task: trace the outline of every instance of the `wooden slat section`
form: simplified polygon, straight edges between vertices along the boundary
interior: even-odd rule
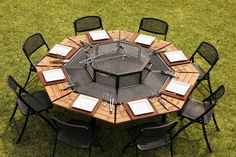
[[[170,105],[175,106],[177,106],[180,110],[183,106],[185,101],[183,100],[177,99],[169,96],[163,95],[160,96],[162,97],[169,101],[170,102],[172,103],[169,103]]]
[[[196,83],[198,78],[200,74],[198,73],[194,73],[192,76],[192,77],[189,81],[188,83],[192,85],[196,85],[194,84]]]
[[[169,103],[170,102],[167,102],[164,100],[169,108],[168,110],[162,106],[160,102],[157,100],[160,98],[154,98],[150,99],[154,105],[158,112],[158,114],[164,114],[176,111],[179,109],[177,108]]]
[[[83,34],[83,35],[68,37],[72,40],[67,39],[69,38],[65,38],[62,42],[59,43],[61,44],[65,44],[69,46],[76,47],[74,48],[79,48],[80,46],[76,45],[79,44],[80,45],[80,41],[83,41],[89,43],[88,39],[87,38],[86,34]],[[73,42],[71,40],[75,41],[77,44],[76,44]]]
[[[177,78],[178,81],[186,82],[183,80],[186,78],[187,74],[188,73],[179,73],[178,77]]]
[[[61,67],[63,65],[61,64],[54,64],[50,62],[58,59],[53,57],[47,56],[46,56],[36,65],[35,65],[37,69],[37,71],[41,71],[46,69],[47,70]],[[41,67],[43,68],[40,68]]]
[[[78,48],[82,47],[78,45],[80,45],[80,42],[79,41],[74,38],[76,37],[67,37],[69,38],[65,38],[62,42],[59,43],[61,44],[73,47]],[[73,42],[74,41],[76,42]]]
[[[51,101],[53,101],[57,98],[55,94],[54,93],[53,88],[52,90],[51,86],[45,86],[45,88],[48,94]]]
[[[109,35],[112,37],[113,41],[121,40],[120,39],[120,30],[114,30],[112,31],[108,31]]]
[[[114,117],[115,115],[114,112],[115,114],[114,109],[114,105],[113,107],[113,111],[111,114],[109,111],[109,106],[107,102],[105,101],[103,101],[101,105],[99,107],[97,111],[94,115],[94,117],[108,122],[113,123],[114,123],[115,118]]]
[[[71,92],[71,89],[66,90],[62,91],[63,88],[68,85],[68,82],[64,82],[64,83],[57,84],[46,86],[45,87],[46,90],[51,100],[52,101],[56,101],[54,100],[58,99],[63,96]]]
[[[178,50],[172,43],[170,46],[166,47],[166,51],[174,51]]]
[[[199,73],[199,71],[194,67],[192,63],[188,63],[188,64],[179,65],[173,66],[170,67],[177,72],[188,73]]]
[[[124,39],[128,41],[130,41],[133,35],[133,33],[125,31],[120,31],[120,39]]]
[[[152,49],[156,48],[157,47],[161,47],[166,45],[170,43],[170,42],[165,41],[161,40],[155,39],[151,46],[149,47]]]
[[[176,72],[176,76],[177,80],[188,83],[192,85],[194,85],[196,82],[199,76],[199,73],[180,73]]]

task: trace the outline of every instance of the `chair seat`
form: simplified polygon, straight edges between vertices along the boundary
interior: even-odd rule
[[[77,136],[73,134],[73,132],[70,133],[61,131],[61,132],[58,133],[57,140],[72,146],[80,148],[85,148],[83,149],[89,148],[92,142],[92,138],[90,137],[81,135]]]
[[[130,128],[128,129],[128,133],[132,139],[134,139],[138,136],[138,132],[139,133],[141,129],[148,127],[153,127],[158,126],[158,123],[146,123],[144,124],[138,125]]]
[[[207,79],[208,76],[205,76],[207,78],[203,78],[204,76],[206,73],[198,64],[194,63],[193,62],[193,66],[198,70],[200,75],[199,74],[198,80]]]
[[[180,112],[179,114],[184,117],[194,121],[195,120],[207,110],[208,106],[202,102],[191,98],[192,99],[188,99],[183,108]],[[211,115],[213,111],[211,112],[210,112],[203,117],[203,119],[199,119],[197,122],[205,124],[207,124],[210,120]]]
[[[137,146],[139,150],[148,150],[161,147],[166,145],[170,143],[171,142],[168,136],[169,135],[166,135],[161,138],[157,139],[156,139],[152,137],[142,137],[137,140]]]
[[[85,133],[84,131],[78,132],[79,131],[74,132],[74,130],[59,130],[57,137],[57,140],[72,146],[80,148],[84,148],[85,149],[90,147],[92,143],[93,139],[93,137],[88,135],[91,135],[91,133]],[[85,126],[89,128],[90,126],[91,125],[87,123],[82,121],[78,121],[73,119],[68,121],[69,124],[78,125],[80,125]]]
[[[100,127],[96,125],[97,126],[91,126],[93,125],[87,122],[75,119],[71,119],[67,122],[70,124],[77,125],[82,125],[88,127],[89,131],[90,134],[91,132],[91,134],[95,139],[96,137],[96,135],[100,132],[101,128]]]
[[[34,93],[22,95],[22,98],[26,103],[31,105],[31,106],[35,111],[35,112],[39,113],[43,111],[45,111],[51,108],[52,108],[52,104],[50,100],[50,99],[45,91],[39,91]],[[28,107],[19,99],[18,98],[17,102],[23,115],[27,115]]]
[[[161,138],[157,139],[156,139],[152,137],[146,137],[142,136],[136,140],[137,146],[139,150],[148,150],[160,147],[166,145],[170,143],[169,137],[166,135]],[[148,123],[144,124],[138,125],[129,129],[128,132],[132,139],[136,139],[134,138],[137,137],[140,130],[144,128],[150,127],[154,127],[158,126],[158,123]]]

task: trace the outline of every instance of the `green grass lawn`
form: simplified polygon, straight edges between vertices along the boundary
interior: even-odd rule
[[[0,0],[0,45],[1,49],[0,70],[0,146],[0,156],[20,157],[37,156],[51,156],[53,147],[54,133],[43,121],[36,116],[30,118],[27,128],[20,144],[16,145],[14,143],[19,135],[19,131],[24,121],[22,115],[18,111],[15,117],[15,122],[9,124],[9,118],[13,110],[15,101],[14,95],[7,86],[6,81],[7,74],[13,75],[17,81],[23,84],[27,75],[28,69],[28,63],[21,49],[22,44],[27,37],[36,32],[41,32],[46,40],[50,47],[59,42],[66,37],[74,35],[73,22],[76,18],[88,15],[97,15],[102,18],[104,27],[107,30],[121,29],[133,32],[137,31],[141,17],[154,17],[162,19],[169,23],[170,26],[167,40],[173,42],[177,48],[183,50],[189,58],[201,41],[207,41],[213,44],[218,49],[220,56],[220,60],[214,68],[211,74],[213,89],[215,90],[219,85],[224,84],[227,90],[227,94],[215,109],[216,117],[218,121],[221,131],[215,133],[211,143],[213,153],[209,155],[200,126],[196,125],[190,127],[186,130],[188,137],[182,132],[174,143],[174,156],[236,156],[236,128],[236,101],[235,97],[236,63],[235,58],[236,52],[235,48],[236,26],[236,0],[190,0],[186,1],[164,0],[96,0],[76,1],[72,0],[64,1],[54,0],[45,2],[37,0],[25,1],[27,0],[20,1]],[[128,136],[125,129],[135,123],[128,123],[120,125],[114,125],[99,121],[97,122],[102,129],[100,133],[101,141],[107,151],[103,154],[98,148],[94,148],[92,152],[92,156],[102,157],[105,156],[119,156],[120,151],[124,145],[128,142]],[[59,143],[56,156],[85,156],[86,151],[75,149],[69,146]],[[59,108],[53,108],[52,114],[65,119],[70,118],[87,119],[77,113],[73,113]],[[153,156],[170,156],[169,151],[165,149],[160,149],[140,154],[142,156],[148,157]],[[201,99],[207,94],[198,92],[204,90],[200,86],[192,96]],[[37,80],[31,87],[30,90],[37,90],[43,88]],[[135,155],[134,149],[129,149],[124,156],[131,157]],[[214,128],[212,122],[208,125],[207,129],[210,134]],[[178,117],[174,114],[168,116],[168,122]],[[34,56],[36,59],[41,57],[45,52],[42,51]],[[150,121],[155,121],[158,117],[147,120]]]

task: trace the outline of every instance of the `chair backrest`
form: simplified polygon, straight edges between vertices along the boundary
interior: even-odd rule
[[[205,122],[206,121],[210,121],[209,120],[211,117],[212,116],[214,107],[217,105],[217,101],[223,97],[225,93],[225,89],[224,85],[221,85],[220,87],[209,96],[202,101],[203,103],[207,105],[207,108],[204,113],[203,113],[196,119],[199,120],[203,118]]]
[[[102,21],[100,17],[98,16],[87,16],[79,18],[74,21],[74,25],[75,35],[77,35],[77,32],[84,32],[92,30],[99,29],[99,28],[103,29]]]
[[[25,101],[22,97],[21,94],[24,93],[28,94],[28,90],[27,92],[23,87],[19,85],[11,75],[10,74],[7,78],[7,81],[8,85],[16,95],[18,99],[22,102],[23,102],[22,106],[24,104],[27,108],[27,112],[28,112],[32,113],[36,111],[27,103]]]
[[[40,33],[35,33],[37,34],[34,34],[27,38],[22,47],[22,49],[27,57],[27,58],[31,56],[35,51],[44,45],[46,46],[49,51],[49,48],[46,42],[43,37]]]
[[[8,85],[16,95],[19,100],[19,101],[23,102],[19,105],[25,105],[27,108],[27,112],[30,113],[35,113],[37,112],[37,108],[39,105],[43,105],[40,99],[35,97],[27,91],[20,85],[15,80],[10,74],[7,78],[7,81]]]
[[[164,41],[165,39],[166,41],[166,38],[168,30],[169,25],[165,21],[155,18],[142,18],[140,22],[139,28],[138,31],[139,33],[140,31],[141,30],[152,33],[163,35],[165,35]]]
[[[23,87],[19,85],[11,75],[10,74],[7,78],[7,81],[8,85],[13,92],[18,96],[16,97],[20,97],[20,96],[22,92],[27,93],[28,93]]]
[[[190,58],[190,61],[191,59],[194,63],[194,58],[196,54],[198,54],[211,66],[207,72],[208,74],[210,71],[217,62],[219,58],[219,55],[216,48],[212,45],[211,44],[204,41],[200,43],[200,44],[196,50]]]
[[[149,140],[147,139],[153,140],[153,139],[157,140],[161,138],[165,135],[170,133],[175,126],[177,125],[177,121],[173,121],[173,122],[163,125],[154,127],[149,127],[141,129],[136,139],[137,142],[142,142],[142,141],[146,142]]]
[[[62,121],[52,116],[51,117],[51,118],[55,126],[57,131],[62,131],[69,134],[70,135],[74,135],[78,137],[79,136],[90,136],[90,131],[88,127],[87,126],[70,124]]]
[[[34,65],[31,60],[30,57],[33,53],[41,47],[45,45],[48,51],[49,49],[49,48],[46,42],[43,37],[40,33],[35,33],[37,34],[34,34],[27,38],[22,47],[22,49],[25,55],[30,63],[30,66],[34,68],[35,72],[36,71],[36,67],[35,69]]]
[[[210,103],[211,104],[216,104],[218,100],[222,98],[223,97],[225,93],[225,89],[224,85],[221,85],[220,87],[209,96],[202,101],[202,102],[206,102],[206,101]]]

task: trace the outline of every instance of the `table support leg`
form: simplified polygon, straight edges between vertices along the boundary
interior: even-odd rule
[[[166,121],[166,114],[164,114],[163,116],[162,114],[161,121],[163,123],[167,122]]]

